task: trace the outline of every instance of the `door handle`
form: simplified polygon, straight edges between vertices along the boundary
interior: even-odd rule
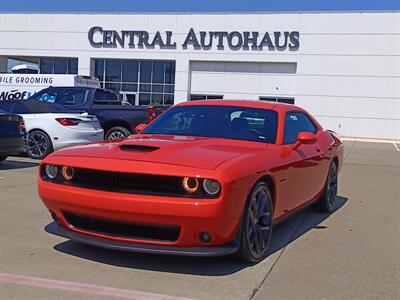
[[[318,148],[315,150],[318,152],[322,151]]]

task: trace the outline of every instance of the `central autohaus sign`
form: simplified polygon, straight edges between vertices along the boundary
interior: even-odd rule
[[[287,49],[294,51],[298,50],[300,45],[300,36],[298,31],[271,32],[243,31],[245,32],[234,31],[230,32],[224,31],[201,31],[196,33],[191,27],[180,47],[183,49],[208,50],[214,48],[221,50],[228,48],[232,50],[267,50],[271,51],[276,50],[282,51]],[[120,31],[110,30],[106,30],[98,26],[93,26],[88,33],[88,38],[92,47],[99,48],[142,48],[152,49],[156,48],[165,49],[177,49],[177,43],[174,39],[172,31],[158,32],[150,35],[148,31],[125,30]]]

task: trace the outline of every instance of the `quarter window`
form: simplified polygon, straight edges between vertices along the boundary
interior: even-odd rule
[[[316,133],[317,129],[307,115],[302,112],[287,112],[285,119],[284,140],[284,144],[291,144],[297,142],[297,137],[300,132],[307,132]]]

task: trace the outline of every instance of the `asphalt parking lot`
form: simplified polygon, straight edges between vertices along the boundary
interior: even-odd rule
[[[242,264],[229,258],[202,258],[178,257],[125,253],[86,246],[47,234],[42,227],[50,221],[50,216],[37,195],[36,180],[38,162],[26,158],[12,157],[0,167],[0,299],[179,299],[183,298],[204,299],[400,299],[400,153],[392,143],[369,143],[349,141],[345,143],[345,161],[339,179],[339,196],[335,213],[330,215],[317,213],[307,208],[275,227],[269,256],[257,265]]]

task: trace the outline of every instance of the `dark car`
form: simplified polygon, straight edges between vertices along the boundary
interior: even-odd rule
[[[150,106],[144,106],[125,105],[114,92],[102,89],[83,87],[49,87],[33,95],[27,101],[39,101],[63,106],[73,112],[86,112],[91,115],[95,115],[103,128],[105,133],[105,139],[109,140],[125,138],[135,132],[135,127],[142,123],[150,123],[163,109],[157,108]]]
[[[26,149],[26,131],[24,122],[23,118],[17,115],[7,114],[0,110],[0,162],[2,162],[7,158],[9,154],[24,152]]]

